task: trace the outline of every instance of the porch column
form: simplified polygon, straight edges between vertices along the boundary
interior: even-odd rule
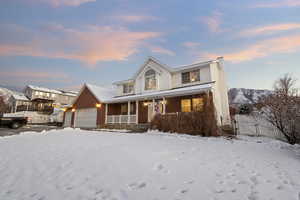
[[[131,103],[132,102],[128,101],[127,112],[127,117],[128,117],[127,122],[129,125],[130,121],[130,109]]]
[[[108,108],[108,104],[105,104],[105,124],[107,124],[107,120]]]
[[[139,102],[140,101],[136,100],[136,124],[138,124],[138,112],[139,106]]]
[[[152,102],[152,112],[153,110],[151,118],[152,120],[153,115],[154,117],[155,111],[155,99],[153,99]]]
[[[163,98],[163,113],[165,116],[166,112],[166,100],[164,96]]]
[[[15,112],[17,112],[18,101],[16,101],[15,106]]]

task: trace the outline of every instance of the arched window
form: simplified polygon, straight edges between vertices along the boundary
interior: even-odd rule
[[[156,72],[152,69],[149,69],[145,74],[145,90],[153,90],[157,88]]]

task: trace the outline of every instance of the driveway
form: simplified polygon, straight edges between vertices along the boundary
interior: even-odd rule
[[[22,127],[18,129],[12,129],[4,127],[0,127],[0,137],[3,136],[16,135],[22,132],[27,132],[31,131],[36,132],[42,132],[44,130],[61,129],[63,128],[61,127],[54,126],[40,125],[29,125]]]

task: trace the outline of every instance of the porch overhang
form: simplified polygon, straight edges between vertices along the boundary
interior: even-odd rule
[[[154,92],[150,92],[145,94],[139,94],[127,96],[115,97],[111,99],[105,101],[104,103],[118,103],[131,101],[144,100],[154,99],[166,97],[172,97],[188,95],[198,94],[202,92],[210,91],[214,83],[215,82],[210,82],[210,83],[198,85],[191,86],[179,88],[168,90]]]

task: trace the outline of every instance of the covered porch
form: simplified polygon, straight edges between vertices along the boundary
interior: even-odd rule
[[[106,102],[105,107],[105,124],[145,124],[150,123],[153,118],[156,114],[175,114],[181,112],[189,112],[201,109],[204,104],[204,95],[210,95],[210,91],[211,85],[199,85],[186,88],[173,89],[173,90],[149,93],[144,95],[136,95],[121,97],[117,97],[109,102]]]

